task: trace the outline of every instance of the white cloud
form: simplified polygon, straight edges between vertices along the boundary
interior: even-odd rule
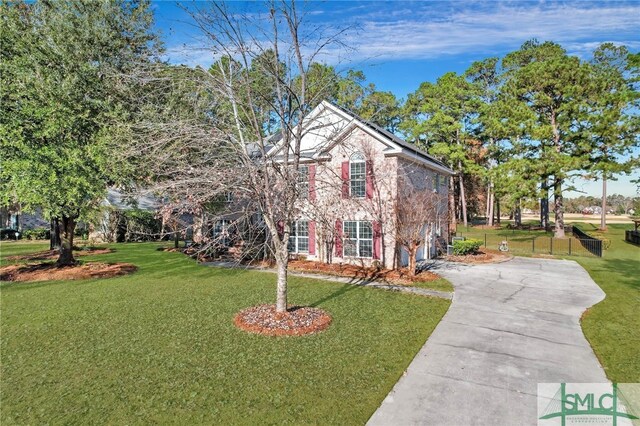
[[[470,54],[495,55],[503,54],[506,49],[516,49],[525,41],[534,38],[544,41],[550,40],[562,44],[570,53],[586,57],[601,43],[607,41],[626,45],[632,49],[640,49],[640,38],[638,31],[638,18],[640,14],[640,4],[635,2],[619,5],[609,3],[579,2],[557,4],[521,2],[500,3],[496,2],[466,4],[461,2],[439,3],[406,3],[379,4],[372,2],[365,6],[361,4],[354,7],[337,8],[326,13],[317,9],[308,13],[316,16],[317,23],[337,26],[357,24],[361,31],[348,33],[343,41],[356,51],[329,48],[319,59],[331,63],[358,63],[370,60],[388,60],[433,59],[450,55]],[[187,43],[169,48],[166,55],[172,63],[209,66],[213,61],[213,53],[203,50],[204,42],[194,38]]]
[[[370,16],[365,15],[359,18],[363,31],[349,40],[358,49],[360,58],[409,59],[434,58],[450,54],[485,53],[501,50],[505,47],[516,48],[526,40],[537,37],[540,41],[550,40],[584,49],[592,42],[594,46],[619,34],[638,46],[637,33],[640,4],[631,4],[619,7],[588,3],[579,3],[559,5],[505,4],[489,3],[490,8],[467,9],[450,13],[444,16],[440,14],[437,20],[433,19],[434,12],[429,10],[395,11],[393,19],[381,19],[378,12]]]
[[[167,48],[164,57],[170,62],[174,64],[179,64],[194,67],[198,65],[208,68],[214,61],[214,55],[212,51],[203,47],[205,44],[199,41],[196,41],[187,43]]]

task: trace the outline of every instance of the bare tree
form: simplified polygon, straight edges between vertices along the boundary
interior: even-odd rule
[[[394,202],[395,221],[396,225],[395,233],[396,243],[408,252],[408,271],[411,276],[416,275],[416,256],[420,248],[426,245],[427,239],[431,237],[438,223],[447,222],[448,216],[447,196],[439,193],[436,185],[432,190],[425,187],[423,182],[415,182],[410,173],[406,171],[399,176],[398,185],[398,192]]]
[[[294,2],[270,2],[266,11],[242,14],[236,7],[221,3],[194,4],[185,8],[205,38],[216,62],[210,69],[179,67],[145,70],[135,77],[146,80],[150,89],[146,106],[140,108],[140,118],[132,130],[122,132],[137,141],[125,156],[138,166],[145,188],[180,206],[179,211],[199,211],[231,193],[237,201],[232,212],[228,206],[212,209],[207,219],[215,221],[232,214],[238,223],[241,216],[249,226],[262,227],[265,235],[261,242],[267,244],[277,265],[277,313],[287,310],[287,273],[290,224],[299,214],[299,179],[302,141],[305,135],[332,124],[305,118],[321,100],[313,98],[309,93],[323,93],[318,87],[332,82],[310,81],[308,71],[323,52],[343,46],[338,39],[344,31],[304,23],[304,15]],[[206,235],[198,235],[198,241],[206,241]],[[276,134],[268,134],[271,129],[277,129]]]

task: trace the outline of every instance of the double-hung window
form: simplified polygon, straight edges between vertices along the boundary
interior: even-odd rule
[[[366,194],[366,163],[364,155],[356,151],[350,158],[349,165],[349,174],[350,194],[352,198],[365,198]]]
[[[309,253],[309,232],[308,221],[304,220],[299,220],[291,223],[290,230],[289,242],[288,246],[289,252],[296,253]]]
[[[309,195],[309,166],[299,166],[298,171],[297,183],[298,197],[302,199],[307,199]]]
[[[373,229],[371,221],[343,221],[343,235],[344,241],[343,248],[344,252],[343,253],[344,257],[355,257],[370,258],[373,254]]]
[[[213,229],[213,236],[215,241],[219,244],[223,246],[228,247],[232,245],[232,229],[231,231],[232,221],[223,219],[215,222]]]

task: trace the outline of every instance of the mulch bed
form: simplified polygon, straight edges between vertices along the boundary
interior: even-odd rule
[[[316,333],[326,329],[331,323],[332,319],[330,315],[322,309],[310,307],[290,306],[286,312],[282,313],[278,313],[274,304],[265,304],[247,308],[236,314],[234,318],[234,323],[238,328],[251,333],[273,336],[298,336]]]
[[[59,254],[58,250],[48,250],[44,251],[22,255],[9,256],[5,259],[8,261],[20,261],[27,260],[25,261],[48,260],[54,260],[58,258]],[[93,247],[79,250],[74,250],[74,256],[98,255],[102,254],[106,254],[114,252],[114,249],[106,248]]]
[[[487,249],[483,249],[475,254],[465,255],[450,255],[446,257],[446,260],[454,262],[473,264],[493,263],[497,263],[511,259],[514,256],[495,250]]]
[[[80,264],[60,267],[54,263],[23,264],[11,265],[0,268],[0,281],[25,282],[45,281],[54,280],[73,280],[97,278],[108,278],[133,273],[137,268],[135,265],[127,263],[114,263],[89,262]]]
[[[423,282],[432,281],[440,278],[437,274],[427,271],[421,271],[414,276],[410,276],[407,269],[393,270],[375,268],[349,264],[327,264],[323,262],[317,262],[302,260],[289,260],[289,269],[304,272],[319,273],[350,278],[385,281],[389,283],[403,285],[411,285],[417,282]]]

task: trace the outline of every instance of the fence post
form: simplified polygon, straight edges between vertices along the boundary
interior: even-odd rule
[[[487,246],[487,235],[485,232],[484,237],[484,245],[486,249]]]
[[[569,241],[569,255],[572,255],[572,239],[570,236]]]
[[[535,236],[532,240],[532,253],[535,253]]]
[[[553,255],[553,237],[550,237],[550,254]]]

